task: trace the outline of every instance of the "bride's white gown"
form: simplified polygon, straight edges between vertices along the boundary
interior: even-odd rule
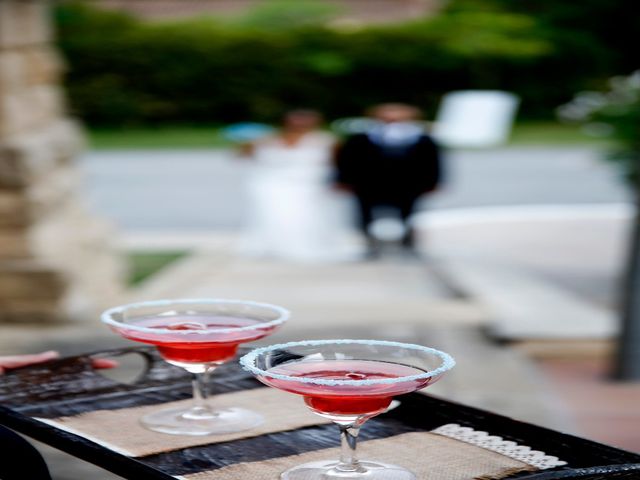
[[[248,254],[268,257],[301,261],[325,261],[349,259],[359,254],[359,247],[353,240],[350,199],[330,190],[331,157],[334,140],[332,136],[323,132],[313,132],[305,135],[293,146],[286,145],[280,138],[270,138],[259,143],[255,148],[253,169],[247,187],[249,209],[247,227],[242,249]]]

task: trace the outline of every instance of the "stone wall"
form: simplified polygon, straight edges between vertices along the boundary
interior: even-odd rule
[[[84,318],[95,315],[98,310],[117,301],[122,289],[123,263],[112,247],[113,233],[108,225],[88,214],[77,195],[79,175],[75,162],[84,147],[83,133],[79,125],[66,114],[64,92],[61,85],[64,63],[54,46],[49,7],[47,0],[0,0],[0,322],[48,322]]]

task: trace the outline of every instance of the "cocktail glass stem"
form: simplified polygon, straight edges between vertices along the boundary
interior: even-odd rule
[[[362,468],[357,457],[357,439],[361,425],[352,424],[344,425],[339,424],[341,439],[341,447],[340,462],[335,468],[338,470],[346,472],[355,472],[361,470]]]
[[[208,403],[209,391],[209,381],[211,373],[216,369],[218,363],[196,364],[182,367],[192,374],[193,397],[189,408],[178,407],[152,412],[141,418],[142,424],[149,429],[165,433],[185,435],[203,435],[233,433],[256,427],[264,421],[262,415],[249,410],[237,407],[230,407],[214,408]]]
[[[211,374],[216,367],[208,366],[201,371],[192,373],[193,403],[193,407],[183,414],[185,418],[194,419],[205,417],[211,417],[214,413],[211,407],[206,403],[209,395],[209,389],[208,385]]]

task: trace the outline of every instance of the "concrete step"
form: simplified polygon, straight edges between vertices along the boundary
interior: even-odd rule
[[[479,261],[447,259],[443,266],[447,279],[471,298],[481,300],[490,312],[489,331],[493,337],[503,340],[598,340],[611,338],[616,332],[616,323],[614,313],[598,305],[589,303],[573,293],[542,280],[522,269],[516,269],[495,263],[483,263]]]
[[[434,324],[478,324],[484,321],[486,313],[476,303],[458,298],[421,261],[393,259],[375,262],[354,262],[327,264],[299,264],[240,258],[221,246],[216,250],[199,251],[174,263],[131,293],[130,300],[161,298],[192,297],[244,298],[280,304],[292,310],[293,317],[286,329],[302,329],[315,326],[374,325],[397,325],[405,323]]]

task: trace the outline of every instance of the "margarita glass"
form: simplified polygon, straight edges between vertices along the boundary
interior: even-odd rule
[[[388,410],[394,396],[415,391],[432,384],[455,365],[453,358],[444,352],[418,345],[372,340],[319,340],[286,343],[256,349],[240,359],[241,365],[267,385],[302,396],[307,406],[315,413],[336,423],[340,427],[342,448],[339,461],[322,461],[309,463],[294,467],[282,473],[281,480],[316,480],[349,479],[386,480],[416,480],[415,476],[409,471],[401,467],[372,461],[360,461],[356,454],[356,442],[360,427],[369,419]]]
[[[210,299],[185,299],[142,302],[112,308],[102,314],[102,321],[123,337],[135,341],[154,345],[165,361],[182,368],[193,374],[193,405],[189,408],[173,408],[153,412],[141,418],[141,423],[148,429],[169,434],[190,435],[203,435],[229,433],[250,429],[262,423],[263,417],[254,411],[233,407],[215,410],[207,402],[207,383],[209,375],[216,367],[233,359],[240,344],[257,340],[269,335],[289,318],[289,312],[278,306],[247,301]]]

